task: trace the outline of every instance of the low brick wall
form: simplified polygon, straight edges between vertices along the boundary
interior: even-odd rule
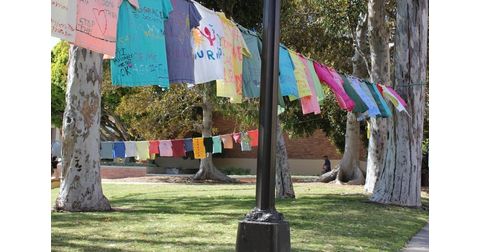
[[[139,167],[119,166],[101,166],[101,177],[104,179],[114,179],[132,177],[142,177],[146,176],[147,172],[147,167]]]
[[[101,178],[104,179],[112,179],[132,177],[142,177],[146,176],[147,172],[147,167],[131,166],[101,166]],[[62,177],[61,176],[61,171],[62,167],[59,163],[53,177],[58,178]]]

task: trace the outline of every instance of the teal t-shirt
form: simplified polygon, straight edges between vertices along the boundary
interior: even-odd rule
[[[370,90],[373,97],[374,98],[381,113],[381,117],[386,118],[391,117],[392,115],[392,113],[389,108],[386,102],[378,89],[375,84],[374,84],[367,82],[366,83],[367,85]]]
[[[368,111],[368,107],[365,103],[361,98],[360,96],[352,86],[350,82],[346,77],[342,75],[342,80],[343,78],[344,82],[343,86],[345,91],[350,98],[354,101],[355,105],[354,109],[353,107],[353,112],[359,113],[363,113],[367,111]]]
[[[287,48],[280,44],[279,53],[279,87],[282,96],[293,96],[297,98],[299,97],[297,88],[297,84],[294,73],[294,66]]]
[[[250,52],[251,56],[243,58],[242,75],[243,87],[243,91],[244,97],[259,97],[260,93],[261,69],[261,44],[260,40],[255,32],[245,29],[244,27],[238,26],[239,30],[240,30],[248,48]]]
[[[116,53],[115,57],[111,62],[112,83],[115,85],[126,86],[137,86],[158,85],[167,88],[169,87],[169,81],[166,50],[165,40],[164,23],[172,9],[171,0],[139,0],[139,5],[141,7],[137,9],[127,1],[123,1],[119,9],[118,17],[117,32]]]

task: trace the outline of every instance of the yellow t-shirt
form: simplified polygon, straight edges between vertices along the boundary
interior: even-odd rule
[[[194,158],[197,159],[202,159],[206,158],[206,152],[202,136],[197,138],[193,138],[193,144]]]
[[[149,151],[149,142],[147,141],[138,141],[134,143],[136,143],[137,155],[138,159],[141,160],[146,160],[150,158]]]
[[[224,79],[216,81],[217,89],[217,96],[226,97],[230,97],[232,103],[240,103],[242,100],[242,72],[243,56],[251,57],[251,55],[240,31],[237,27],[231,20],[227,19],[223,12],[216,12],[222,22],[224,30],[224,36],[221,41],[223,51],[224,63]]]
[[[297,86],[298,90],[299,98],[308,96],[311,96],[312,94],[310,90],[308,82],[304,65],[296,53],[290,50],[289,49],[289,53],[293,63],[294,67],[294,75],[297,82]],[[293,97],[289,97],[291,101],[297,99],[295,96],[293,100],[292,98]]]

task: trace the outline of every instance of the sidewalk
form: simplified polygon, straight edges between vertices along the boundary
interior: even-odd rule
[[[422,252],[429,251],[429,224],[427,224],[424,228],[417,233],[408,243],[406,247],[401,251],[403,252]]]

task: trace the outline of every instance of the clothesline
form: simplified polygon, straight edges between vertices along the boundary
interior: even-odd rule
[[[231,103],[240,103],[245,98],[259,97],[261,56],[261,38],[255,31],[249,30],[227,18],[223,12],[215,12],[194,1],[180,0],[164,0],[154,1],[136,0],[120,1],[110,4],[100,1],[56,0],[57,5],[52,4],[52,35],[68,41],[76,45],[104,54],[106,58],[112,58],[111,64],[112,85],[135,86],[157,85],[167,89],[173,83],[184,83],[197,84],[216,81],[217,96],[229,98]],[[350,75],[341,75],[332,68],[324,65],[282,45],[279,54],[279,92],[281,96],[288,96],[290,101],[300,100],[303,114],[320,114],[320,105],[325,98],[322,84],[328,86],[334,94],[339,105],[342,109],[355,112],[360,120],[370,117],[388,117],[392,114],[387,105],[385,99],[389,100],[400,111],[406,111],[406,102],[390,87],[372,83]],[[98,10],[104,10],[117,15],[108,15],[104,24],[100,22]],[[99,24],[86,27],[86,20]]]
[[[134,141],[102,141],[100,145],[100,155],[102,159],[124,158],[129,157],[135,157],[140,160],[154,159],[156,154],[162,157],[185,157],[192,153],[195,159],[205,159],[208,153],[214,154],[218,153],[222,153],[223,149],[233,149],[234,144],[241,144],[241,151],[251,151],[251,148],[258,146],[258,129],[242,132],[238,132],[207,137],[197,137],[180,139],[166,140]]]

